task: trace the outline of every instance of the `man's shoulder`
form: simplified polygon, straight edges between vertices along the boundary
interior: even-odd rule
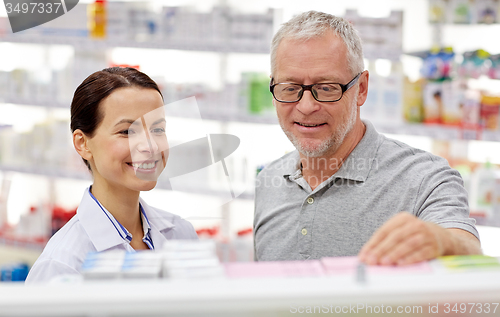
[[[422,166],[426,165],[431,166],[449,166],[447,160],[422,149],[411,146],[401,141],[384,136],[382,136],[382,141],[378,151],[378,158],[384,162],[393,162],[397,163],[406,162],[413,166]]]

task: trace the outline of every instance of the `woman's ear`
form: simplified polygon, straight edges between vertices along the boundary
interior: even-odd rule
[[[74,147],[75,149],[82,158],[88,161],[92,158],[92,154],[88,145],[88,137],[79,129],[78,129],[73,132],[72,138],[73,136],[73,141]]]

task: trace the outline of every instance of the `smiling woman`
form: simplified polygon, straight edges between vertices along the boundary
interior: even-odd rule
[[[154,188],[158,177],[164,169],[168,155],[168,142],[165,133],[165,116],[162,95],[156,83],[143,73],[131,68],[114,67],[102,70],[91,75],[76,89],[71,107],[71,127],[74,147],[84,161],[93,176],[93,184],[85,191],[76,215],[51,238],[43,252],[30,271],[26,283],[47,282],[56,277],[67,274],[80,274],[81,266],[88,252],[99,252],[109,250],[120,250],[159,249],[167,239],[196,239],[197,236],[192,225],[182,218],[149,206],[139,197],[140,191],[147,191]]]

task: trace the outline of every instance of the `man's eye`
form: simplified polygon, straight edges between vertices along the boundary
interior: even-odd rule
[[[282,91],[285,92],[294,92],[298,90],[299,88],[296,86],[287,86],[283,87]]]
[[[319,85],[318,84],[317,89],[326,92],[334,92],[339,90],[338,86],[334,85]]]

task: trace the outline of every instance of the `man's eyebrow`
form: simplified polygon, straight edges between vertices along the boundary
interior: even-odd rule
[[[319,77],[315,79],[314,83],[326,82],[331,83],[339,83],[340,81],[331,77]],[[275,81],[275,83],[298,83],[301,82],[295,79],[297,78],[292,77],[286,77],[279,81]]]

